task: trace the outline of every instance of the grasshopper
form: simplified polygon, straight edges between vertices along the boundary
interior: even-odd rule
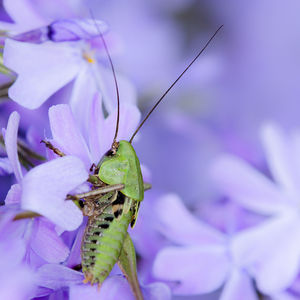
[[[106,50],[113,74],[116,88],[117,96],[118,110],[115,134],[111,148],[104,156],[96,167],[95,172],[95,180],[108,187],[115,187],[110,192],[102,194],[98,199],[93,198],[92,213],[90,214],[83,238],[81,251],[82,263],[82,270],[85,276],[85,282],[97,283],[100,284],[104,281],[119,258],[127,232],[129,224],[133,227],[136,221],[141,201],[144,199],[144,190],[151,187],[144,183],[140,167],[140,163],[132,144],[134,138],[154,110],[183,75],[199,57],[210,43],[222,27],[221,25],[197,55],[160,98],[145,117],[131,137],[129,141],[123,140],[117,142],[117,138],[119,123],[119,111],[120,107],[118,86],[114,69],[113,64],[102,34],[99,32]],[[96,207],[101,207],[98,211]]]

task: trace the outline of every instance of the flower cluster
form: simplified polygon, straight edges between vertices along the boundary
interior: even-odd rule
[[[282,103],[281,95],[296,96],[299,84],[281,77],[279,82],[273,68],[278,48],[291,58],[293,73],[298,56],[285,47],[275,47],[271,56],[261,54],[278,40],[277,36],[266,43],[266,49],[249,33],[245,43],[236,27],[259,34],[261,28],[253,28],[252,19],[256,17],[258,25],[262,23],[257,7],[273,16],[281,15],[282,5],[247,4],[247,14],[237,1],[229,1],[225,10],[221,3],[200,5],[194,1],[155,1],[149,2],[87,1],[47,0],[40,3],[33,0],[3,1],[0,11],[1,48],[0,55],[0,219],[0,299],[81,299],[168,300],[172,299],[271,300],[295,300],[300,298],[300,132],[286,127],[297,124],[299,108],[289,107],[284,96],[284,110],[270,104],[270,98]],[[137,98],[137,90],[142,101],[153,95],[176,71],[176,61],[199,39],[193,32],[181,32],[181,27],[189,28],[192,23],[207,13],[206,28],[225,19],[225,33],[213,51],[208,49],[200,66],[178,92],[167,111],[151,115],[152,126],[143,126],[144,133],[135,140],[145,187],[152,184],[140,206],[122,195],[125,188],[122,182],[114,187],[100,178],[100,166],[116,153],[115,134],[118,127],[117,139],[129,141],[141,121]],[[123,222],[122,215],[132,213],[129,223],[137,219],[136,226],[129,228],[116,262],[103,282],[93,285],[93,275],[85,273],[83,261],[95,267],[95,248],[83,248],[93,226],[99,231],[92,243],[97,244],[114,222]],[[119,178],[132,166],[121,157],[114,175]],[[296,4],[290,8],[291,16],[282,26],[288,28],[291,19],[300,26],[299,18],[292,13],[299,8]],[[225,51],[224,37],[238,48],[234,54]],[[249,59],[244,60],[244,45],[252,49],[254,44],[261,50],[249,52]],[[112,70],[107,47],[120,67]],[[264,61],[261,72],[254,79],[252,70]],[[241,15],[226,12],[230,6],[240,9]],[[285,45],[297,45],[295,41],[284,36]],[[116,248],[111,239],[106,239],[107,247]],[[99,216],[107,222],[97,224]],[[210,86],[222,82],[219,89]],[[113,253],[100,253],[112,258]],[[150,78],[154,84],[145,86]],[[218,53],[219,43],[224,54]],[[271,116],[276,122],[265,121]],[[288,70],[283,63],[280,69]],[[146,102],[139,102],[144,109]]]
[[[125,299],[132,299],[133,295],[128,282],[116,267],[100,288],[83,284],[84,276],[78,267],[81,263],[80,254],[81,241],[86,223],[81,210],[73,201],[68,199],[68,195],[89,191],[91,187],[88,178],[93,174],[92,165],[96,166],[111,146],[116,127],[117,109],[110,70],[105,65],[103,56],[104,46],[98,35],[106,33],[107,27],[102,21],[74,16],[41,21],[38,26],[33,18],[19,22],[17,17],[20,7],[8,3],[4,6],[16,24],[3,23],[3,29],[7,30],[7,37],[4,41],[3,62],[13,79],[8,90],[8,96],[18,104],[28,109],[39,109],[32,112],[32,115],[40,113],[46,117],[41,120],[27,120],[28,124],[20,128],[20,113],[14,111],[10,114],[7,125],[2,131],[1,140],[5,150],[1,159],[1,175],[13,174],[15,179],[5,197],[1,212],[1,263],[6,276],[2,279],[1,299],[25,299],[41,297],[51,297],[58,298],[65,294],[68,299],[79,299],[84,295],[90,299],[115,299],[120,295]],[[120,106],[120,118],[118,138],[128,140],[140,121],[140,113],[136,105],[135,92],[129,81],[117,74],[120,92],[127,96]],[[170,299],[170,289],[164,284],[153,281],[140,282],[145,299]],[[37,7],[24,4],[23,8],[28,15]],[[65,88],[72,81],[72,85],[66,95],[60,91]],[[38,143],[43,140],[50,150]],[[31,130],[32,126],[39,126],[41,130]],[[51,98],[48,106],[43,104]],[[14,289],[15,283],[20,288]]]

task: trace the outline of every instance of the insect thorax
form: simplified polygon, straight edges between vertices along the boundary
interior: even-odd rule
[[[99,165],[99,171],[98,175],[101,180],[105,183],[110,185],[115,184],[124,184],[125,188],[121,192],[126,196],[137,201],[142,201],[144,197],[144,191],[143,180],[139,160],[134,149],[128,141],[122,140],[119,143],[115,153],[112,151],[108,151],[107,153],[101,161]]]

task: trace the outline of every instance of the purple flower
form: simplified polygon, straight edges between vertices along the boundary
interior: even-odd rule
[[[22,32],[37,28],[48,24],[56,19],[73,18],[79,15],[82,10],[82,4],[78,1],[66,1],[62,2],[58,0],[47,0],[40,3],[36,1],[32,0],[19,0],[15,1],[3,0],[3,6],[6,11],[14,23],[8,22],[0,22],[0,26],[2,30],[7,30],[15,32]]]
[[[13,36],[11,36],[12,39],[23,42],[38,43],[36,44],[47,42],[45,41],[61,42],[74,41],[85,40],[89,40],[98,36],[99,36],[99,31],[104,34],[107,30],[107,26],[102,21],[98,21],[91,19],[67,19],[55,21],[47,26],[42,27]]]
[[[138,261],[138,272],[139,278],[142,282],[147,283],[151,283],[156,281],[156,278],[153,277],[152,270],[153,262],[158,251],[168,244],[168,241],[161,234],[157,229],[157,224],[159,221],[159,217],[157,214],[153,213],[153,209],[163,196],[161,195],[154,189],[145,192],[145,197],[139,211],[138,219],[136,224],[133,229],[129,229],[129,233],[132,239],[137,253],[139,258]],[[144,177],[144,171],[143,174],[144,181],[149,182],[153,182]]]
[[[13,211],[2,206],[0,209],[0,265],[1,269],[0,278],[0,299],[9,299],[24,300],[29,298],[34,288],[35,276],[33,272],[22,262],[26,251],[26,242],[18,236],[20,226],[14,222],[10,222],[14,215]]]
[[[93,163],[97,164],[108,149],[110,149],[113,139],[115,129],[116,117],[116,110],[105,119],[103,115],[100,98],[94,97],[85,119],[85,124],[79,124],[76,120],[69,106],[64,104],[52,106],[49,111],[49,116],[50,124],[54,145],[58,147],[61,151],[68,155],[73,155],[79,158],[84,164],[88,171]],[[129,138],[138,124],[140,119],[140,113],[136,106],[130,105],[121,105],[120,129],[118,135],[118,139],[129,139]],[[84,131],[87,127],[88,132]]]
[[[67,157],[59,158],[36,167],[31,170],[23,177],[17,151],[17,135],[20,116],[15,112],[10,116],[5,134],[5,143],[7,154],[15,174],[18,183],[18,187],[14,186],[14,190],[9,192],[7,200],[20,204],[23,209],[34,211],[46,217],[61,227],[67,230],[74,230],[82,223],[82,214],[75,204],[71,201],[65,201],[66,195],[72,190],[81,184],[84,183],[88,176],[81,161],[74,157]],[[14,192],[12,198],[12,191]]]
[[[82,273],[61,265],[47,264],[38,269],[36,285],[57,292],[65,287],[69,289],[69,299],[74,300],[86,298],[91,299],[99,299],[112,300],[116,299],[122,295],[122,299],[127,300],[133,300],[134,297],[127,281],[122,275],[115,275],[107,278],[102,285],[100,289],[96,286],[82,284],[84,277]],[[171,293],[167,286],[161,283],[157,282],[149,285],[142,285],[142,291],[146,300],[167,300],[171,299]]]
[[[77,157],[67,156],[66,157],[58,158],[47,163],[37,166],[27,173],[22,182],[21,208],[36,212],[46,217],[57,225],[66,230],[75,230],[82,222],[82,214],[78,207],[71,201],[65,201],[67,194],[77,187],[85,182],[88,177],[88,175],[82,163]]]
[[[270,218],[258,226],[248,229],[239,239],[237,243],[245,250],[242,255],[256,280],[258,288],[263,292],[272,294],[280,292],[287,288],[292,284],[299,272],[300,262],[300,225],[299,202],[300,192],[299,188],[300,178],[300,162],[299,158],[300,142],[299,131],[289,135],[285,134],[275,125],[270,124],[263,127],[262,132],[262,140],[268,164],[273,180],[253,168],[245,162],[235,156],[225,155],[216,162],[213,169],[213,175],[222,190],[238,203],[247,209]]]
[[[18,113],[14,112],[10,116],[4,137],[7,154],[17,179],[17,183],[10,188],[5,200],[7,210],[10,214],[15,215],[21,212],[21,208],[39,213],[48,218],[41,218],[22,220],[15,222],[15,235],[10,234],[11,238],[20,239],[26,246],[26,251],[24,255],[24,260],[29,264],[34,267],[43,263],[48,262],[56,263],[64,261],[69,254],[69,250],[57,232],[56,224],[62,228],[68,230],[74,230],[82,223],[82,215],[79,209],[71,202],[64,202],[67,193],[78,185],[85,181],[87,177],[85,169],[80,168],[81,163],[76,157],[67,157],[62,160],[58,159],[36,167],[23,176],[17,152],[17,139],[19,119]],[[70,168],[67,167],[72,161],[79,167]],[[66,180],[68,171],[72,171],[70,181]],[[80,177],[80,182],[76,183],[74,187],[70,182],[73,182]],[[60,175],[64,176],[55,183],[55,179]],[[54,173],[58,172],[57,177],[51,178]],[[75,173],[79,171],[79,176]],[[70,190],[65,190],[68,186]]]
[[[29,42],[24,42],[11,39],[6,39],[3,57],[4,57],[4,64],[10,69],[17,73],[18,76],[15,82],[9,90],[9,97],[26,108],[34,109],[39,107],[52,95],[70,82],[74,81],[71,97],[69,101],[74,111],[83,111],[87,104],[92,99],[96,92],[100,92],[104,99],[106,108],[110,113],[116,105],[116,95],[111,71],[99,64],[95,52],[99,51],[103,52],[103,47],[102,42],[99,46],[93,39],[98,33],[97,27],[92,20],[71,20],[55,21],[47,27],[43,27],[30,32],[23,33],[15,38],[22,40],[28,40]],[[123,76],[118,76],[118,81],[121,95],[130,103],[135,103],[136,99],[135,91],[131,84]],[[101,32],[107,29],[103,22],[97,21]],[[85,101],[81,103],[82,95],[85,95]],[[30,42],[40,42],[40,44]]]
[[[227,236],[202,222],[189,213],[176,195],[169,195],[159,201],[154,209],[155,213],[159,216],[158,230],[176,245],[163,248],[159,252],[154,263],[153,272],[158,279],[168,281],[173,290],[174,294],[181,295],[193,295],[211,292],[223,287],[222,293],[220,299],[224,300],[245,299],[258,299],[246,262],[241,259],[242,253],[250,249],[240,249],[240,245],[236,243],[236,239],[242,237],[244,233],[240,233],[233,237]]]

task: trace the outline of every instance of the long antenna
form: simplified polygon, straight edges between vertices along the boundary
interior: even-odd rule
[[[115,85],[117,97],[117,116],[115,134],[113,140],[113,149],[115,146],[119,128],[120,110],[120,101],[119,90],[116,75],[114,67],[108,48],[102,33],[94,17],[92,10],[90,8],[90,14],[94,22],[98,32],[100,36],[105,49],[105,51],[109,60],[109,61],[112,71]]]
[[[180,79],[185,73],[193,64],[205,50],[217,34],[223,26],[222,24],[215,32],[207,42],[203,48],[201,50],[191,62],[185,69],[171,85],[160,98],[152,108],[140,124],[136,130],[133,134],[129,141],[131,143],[138,132],[152,113],[164,98],[174,86]]]

